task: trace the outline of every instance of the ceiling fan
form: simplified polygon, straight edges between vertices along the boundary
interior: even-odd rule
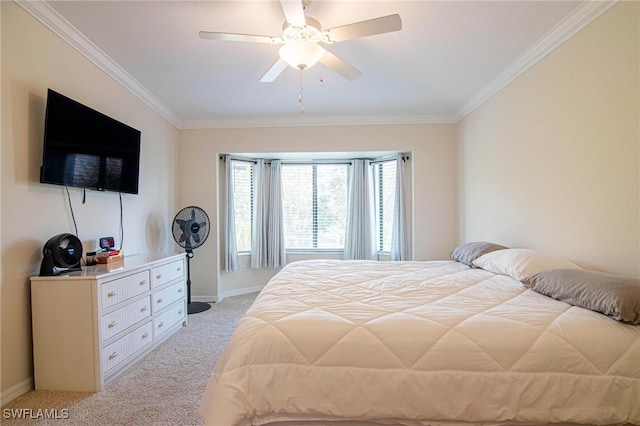
[[[353,80],[359,76],[361,72],[329,51],[323,48],[319,43],[330,44],[367,36],[397,31],[401,30],[402,24],[400,16],[395,14],[349,24],[329,29],[323,31],[319,22],[313,18],[305,15],[305,10],[311,0],[280,0],[286,20],[282,26],[282,37],[275,37],[264,35],[241,34],[200,31],[199,36],[204,39],[231,41],[253,42],[271,44],[282,44],[279,53],[280,57],[270,69],[261,77],[260,82],[272,82],[285,70],[288,65],[300,70],[304,70],[319,62],[331,69],[348,80]]]

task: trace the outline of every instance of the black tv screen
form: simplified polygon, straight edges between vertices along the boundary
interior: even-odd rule
[[[47,97],[45,121],[43,159],[39,182],[105,191],[138,194],[139,166],[141,132],[50,89]]]

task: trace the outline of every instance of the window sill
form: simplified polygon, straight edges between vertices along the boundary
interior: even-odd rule
[[[337,254],[341,255],[345,252],[344,251],[339,249],[288,249],[285,254]]]

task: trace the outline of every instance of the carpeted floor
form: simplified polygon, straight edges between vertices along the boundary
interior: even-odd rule
[[[93,425],[97,426],[132,425],[158,425],[185,426],[202,424],[197,411],[209,376],[232,334],[238,321],[258,295],[254,294],[232,297],[215,304],[208,311],[188,316],[189,325],[181,329],[143,359],[106,385],[106,389],[99,393],[60,392],[54,391],[32,391],[19,397],[3,407],[0,425]],[[17,419],[11,418],[12,409],[22,411],[29,418]],[[57,415],[58,419],[42,419],[46,413],[37,411],[41,409]]]

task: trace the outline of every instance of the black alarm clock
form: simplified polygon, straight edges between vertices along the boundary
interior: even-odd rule
[[[105,251],[111,251],[115,245],[115,241],[113,237],[101,237],[99,241],[99,244],[101,248]]]

